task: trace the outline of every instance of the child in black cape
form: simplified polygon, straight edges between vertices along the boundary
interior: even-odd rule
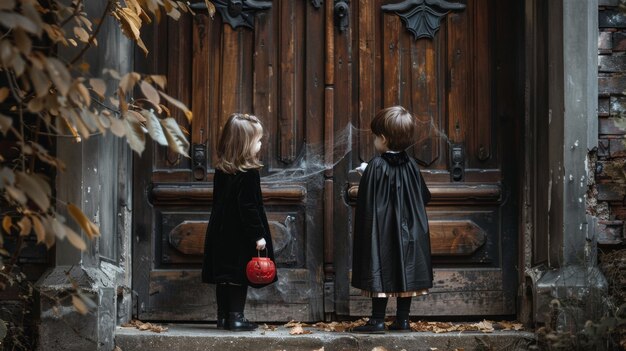
[[[412,297],[426,294],[433,281],[428,221],[425,207],[430,198],[430,193],[421,175],[416,161],[407,155],[405,150],[414,143],[415,119],[407,110],[398,105],[381,110],[371,122],[375,148],[381,155],[374,158],[366,165],[359,185],[353,242],[352,285],[362,290],[362,294],[372,298],[372,315],[366,325],[354,328],[353,332],[372,333],[384,333],[385,327],[384,320],[388,297],[397,297],[397,311],[396,318],[389,330],[409,330],[409,311]]]
[[[257,156],[260,150],[263,128],[258,118],[252,115],[236,113],[230,116],[223,128],[217,151],[218,157],[214,179],[213,206],[205,240],[202,279],[204,283],[216,284],[217,320],[217,328],[238,331],[254,330],[259,326],[243,317],[248,285],[257,288],[264,286],[251,284],[248,280],[245,271],[248,261],[257,255],[257,250],[267,250],[269,257],[274,261],[274,252],[268,223],[262,200],[259,170],[262,166]]]

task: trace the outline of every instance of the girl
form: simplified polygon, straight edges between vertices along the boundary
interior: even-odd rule
[[[433,275],[432,271],[428,219],[424,208],[430,197],[430,193],[423,180],[415,160],[407,155],[405,150],[414,143],[415,119],[407,110],[400,106],[396,106],[380,110],[371,123],[371,129],[375,137],[374,142],[375,148],[382,155],[372,159],[366,166],[359,184],[353,241],[352,285],[362,290],[362,294],[372,298],[372,315],[367,324],[353,329],[354,332],[375,333],[383,333],[385,329],[384,320],[388,297],[397,297],[397,310],[396,319],[388,329],[395,330],[409,330],[409,317],[411,298],[427,293],[427,289],[432,287]]]
[[[206,235],[202,275],[203,282],[216,285],[217,319],[217,327],[235,331],[244,331],[257,329],[257,324],[248,321],[244,316],[244,310],[248,285],[258,289],[261,285],[253,285],[248,282],[245,272],[246,265],[251,258],[257,255],[257,250],[267,250],[269,257],[274,261],[274,255],[271,237],[261,195],[259,170],[262,166],[258,158],[263,134],[262,125],[257,117],[246,114],[235,113],[230,116],[223,128],[217,151],[218,158],[214,179],[213,207]]]

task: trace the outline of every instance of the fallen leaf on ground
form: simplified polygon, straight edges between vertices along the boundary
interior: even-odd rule
[[[321,349],[312,350],[315,351],[324,351],[324,347],[319,348]]]
[[[300,325],[296,325],[290,330],[289,334],[292,335],[297,335],[312,334],[312,332],[307,330],[304,330],[302,326]]]
[[[147,330],[152,331],[158,333],[164,332],[168,330],[168,328],[156,324],[150,323],[145,323],[138,320],[132,320],[128,323],[122,324],[122,327],[135,328],[136,328],[143,331]]]
[[[387,351],[389,350],[382,346],[378,346],[376,347],[375,347],[371,350],[374,351]]]
[[[269,331],[275,331],[277,328],[277,326],[265,324],[264,323],[263,328],[264,330]]]
[[[477,328],[477,330],[484,332],[489,333],[494,331],[493,323],[490,321],[484,320],[480,322],[469,325]]]

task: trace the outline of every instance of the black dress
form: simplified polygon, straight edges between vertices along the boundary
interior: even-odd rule
[[[386,153],[371,160],[366,168],[360,181],[357,202],[353,243],[352,285],[367,292],[378,293],[390,293],[413,292],[431,288],[433,279],[428,221],[425,206],[430,199],[430,193],[422,177],[415,161],[404,152],[398,153]]]
[[[215,284],[228,283],[251,286],[257,288],[265,286],[261,285],[251,284],[246,277],[245,268],[250,259],[257,256],[256,241],[262,238],[266,240],[267,254],[274,261],[274,254],[271,236],[262,200],[259,171],[254,168],[245,172],[238,172],[234,174],[228,174],[216,169],[214,180],[214,203],[205,239],[204,255],[202,271],[202,282]]]

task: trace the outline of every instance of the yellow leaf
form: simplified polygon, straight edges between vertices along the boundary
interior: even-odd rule
[[[80,314],[84,315],[88,313],[89,311],[86,305],[85,304],[78,296],[74,295],[72,297],[72,303],[75,308]]]
[[[90,80],[89,78],[89,83],[92,88],[96,93],[97,95],[103,99],[106,93],[106,84],[103,79],[97,78],[91,78]]]
[[[81,62],[78,66],[81,71],[85,73],[88,73],[90,68],[90,65],[86,62]]]
[[[145,81],[141,81],[140,86],[140,88],[144,96],[156,107],[158,106],[160,102],[160,98],[158,93],[157,91],[152,85]]]
[[[123,93],[127,93],[131,92],[133,88],[136,83],[141,77],[138,73],[134,72],[132,72],[125,74],[121,79],[119,85]]]
[[[33,226],[37,239],[37,243],[40,243],[45,241],[46,237],[46,232],[43,225],[41,221],[37,216],[33,216],[32,218]]]
[[[32,230],[32,223],[30,219],[26,216],[25,216],[19,221],[18,222],[18,226],[20,229],[20,236],[27,236]]]
[[[166,77],[162,75],[151,75],[150,77],[153,82],[162,89],[165,89],[166,83]]]
[[[124,121],[121,120],[115,117],[111,117],[110,119],[111,125],[110,129],[113,134],[119,137],[123,137],[126,133],[125,125]]]
[[[119,106],[120,110],[123,116],[128,110],[128,105],[126,101],[124,92],[120,89],[122,88],[118,88]]]
[[[69,38],[68,41],[73,46],[75,47],[79,45],[78,44],[73,38]]]
[[[4,115],[0,114],[0,132],[5,136],[12,126],[12,118]]]
[[[7,87],[1,87],[0,90],[0,103],[4,102],[9,95],[10,91]]]
[[[211,1],[207,0],[205,0],[206,6],[207,6],[208,12],[211,18],[213,19],[216,12],[216,9],[214,5]]]
[[[99,235],[99,231],[94,231],[94,227],[98,228],[91,224],[93,224],[87,217],[78,207],[71,203],[68,203],[67,208],[69,213],[85,232],[90,239],[94,239],[95,237]]]
[[[146,125],[148,132],[152,139],[161,145],[166,146],[168,145],[167,138],[166,138],[158,118],[156,116],[152,111],[144,110],[140,112],[146,119]]]
[[[160,91],[158,92],[170,103],[176,107],[184,112],[189,122],[191,123],[193,114],[192,113],[185,104],[178,100]]]
[[[87,247],[85,242],[79,234],[78,234],[69,227],[65,226],[66,237],[69,242],[75,247],[81,251],[85,251]]]
[[[6,186],[5,189],[11,198],[17,202],[22,205],[26,205],[27,199],[27,198],[23,191],[12,186]]]
[[[132,121],[129,119],[124,119],[125,125],[127,142],[132,149],[140,155],[141,155],[145,148],[145,135],[143,131],[139,122]]]
[[[89,34],[84,28],[80,27],[74,27],[73,30],[76,37],[80,40],[85,43],[87,43],[89,40],[90,35]]]
[[[169,146],[171,150],[180,154],[184,156],[188,157],[189,143],[180,129],[176,120],[170,117],[160,121]]]
[[[15,30],[14,36],[16,45],[21,52],[25,55],[29,55],[31,51],[32,47],[32,42],[30,38],[26,33],[26,32],[18,28],[18,29]]]
[[[10,233],[12,222],[11,217],[7,215],[4,216],[2,223],[2,228],[3,228],[5,232]]]

